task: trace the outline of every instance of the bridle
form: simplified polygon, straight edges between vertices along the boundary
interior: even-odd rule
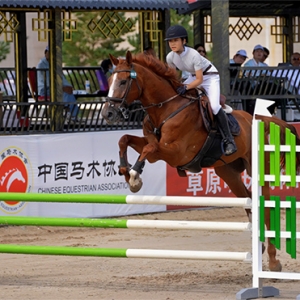
[[[139,95],[138,98],[142,95],[142,90],[138,82],[137,78],[137,74],[132,65],[130,70],[115,70],[112,74],[116,73],[129,72],[130,74],[130,79],[129,83],[126,88],[125,92],[122,98],[112,97],[106,97],[106,102],[109,102],[111,108],[121,113],[121,114],[126,121],[129,117],[129,110],[126,98],[131,88],[133,80],[134,79],[137,85],[139,91]],[[140,108],[132,110],[132,112],[143,110],[147,110],[148,108],[155,107],[161,107],[165,104],[179,96],[176,93],[175,95],[164,101],[159,103],[153,103],[145,107]],[[115,102],[121,103],[120,104],[116,110],[115,106]]]
[[[107,97],[106,100],[110,105],[110,107],[122,115],[125,120],[129,119],[129,110],[126,98],[130,90],[134,78],[137,85],[139,92],[138,98],[142,95],[142,90],[138,82],[137,78],[137,74],[134,69],[132,65],[130,70],[115,70],[113,74],[115,73],[128,72],[130,73],[130,79],[129,83],[126,88],[125,92],[122,98],[112,97]],[[160,136],[160,132],[161,128],[166,121],[172,118],[187,107],[196,101],[200,100],[200,96],[196,97],[197,98],[186,95],[184,97],[189,99],[190,101],[185,104],[172,113],[156,128],[153,125],[153,132],[158,136]],[[156,107],[160,108],[165,104],[171,101],[180,95],[176,94],[175,95],[159,103],[152,103],[147,106],[143,106],[142,108],[131,110],[131,112],[142,110],[146,110],[152,107]],[[115,106],[115,102],[121,103],[116,110]]]
[[[126,98],[131,88],[133,80],[135,81],[139,91],[139,95],[138,98],[142,95],[142,90],[138,82],[137,78],[137,74],[132,65],[130,70],[115,70],[112,74],[116,73],[129,72],[130,76],[129,75],[130,80],[128,84],[127,85],[125,92],[122,98],[112,97],[107,97],[105,101],[109,102],[111,108],[120,112],[123,117],[125,120],[129,119],[129,110]],[[120,104],[116,110],[115,106],[115,102],[121,103]]]

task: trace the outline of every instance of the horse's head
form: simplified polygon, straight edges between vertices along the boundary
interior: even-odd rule
[[[125,59],[119,58],[119,59],[111,55],[110,56],[111,61],[116,67],[109,81],[110,85],[109,92],[107,97],[107,101],[102,111],[102,116],[109,124],[118,122],[122,119],[129,119],[129,105],[139,98],[141,94],[141,88],[138,82],[137,78],[137,74],[132,62],[132,56],[130,51],[128,51]]]

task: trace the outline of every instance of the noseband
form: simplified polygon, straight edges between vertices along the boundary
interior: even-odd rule
[[[115,70],[114,73],[130,72],[130,79],[129,84],[127,84],[126,90],[123,97],[122,98],[112,97],[107,97],[106,100],[110,105],[110,107],[116,110],[121,113],[121,114],[126,121],[129,117],[129,112],[128,105],[126,99],[127,96],[131,88],[132,83],[134,78],[137,85],[139,92],[139,98],[141,94],[141,88],[138,83],[137,78],[137,74],[133,68],[133,64],[131,70]],[[117,109],[115,107],[115,102],[121,103],[120,104]]]

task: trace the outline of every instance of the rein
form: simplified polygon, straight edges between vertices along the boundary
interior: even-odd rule
[[[131,110],[131,112],[134,112],[142,110],[146,110],[153,107],[157,107],[160,108],[165,104],[176,98],[176,97],[180,95],[175,94],[177,95],[175,95],[168,99],[162,102],[158,103],[151,103],[151,104],[147,106],[143,106],[142,108],[139,108]]]
[[[124,95],[122,98],[111,97],[107,97],[107,102],[109,102],[111,107],[115,109],[114,106],[114,102],[119,102],[121,103],[118,108],[124,119],[129,119],[129,112],[128,105],[126,101],[126,98],[131,88],[133,79],[135,79],[139,92],[139,97],[141,96],[142,90],[137,80],[137,73],[133,70],[133,64],[131,70],[115,70],[114,73],[130,72],[130,81],[126,88]],[[201,98],[200,94],[198,97],[192,97],[188,95],[184,95],[183,97],[189,99],[190,101],[182,106],[172,113],[164,120],[161,123],[158,127],[154,127],[149,117],[149,121],[153,129],[154,134],[160,139],[160,135],[162,126],[169,120],[175,116],[180,112],[196,101],[197,101]],[[159,103],[152,103],[147,106],[145,106],[131,110],[131,112],[135,112],[143,110],[144,111],[150,108],[156,107],[161,108],[165,104],[170,102],[180,95],[176,94],[175,95]]]
[[[153,125],[149,117],[149,121],[151,124],[152,125],[154,134],[160,139],[161,135],[161,129],[164,124],[169,120],[175,116],[180,112],[196,101],[200,99],[200,95],[198,98],[190,97],[190,101],[176,110],[177,111],[172,112],[166,119],[161,122],[161,123],[157,128],[153,126]],[[174,99],[173,96],[172,98]],[[177,94],[176,96],[178,96]]]
[[[164,119],[158,127],[155,127],[151,121],[149,116],[149,121],[153,129],[153,133],[160,139],[161,135],[161,129],[164,124],[169,120],[175,116],[180,112],[196,101],[200,100],[201,96],[200,95],[197,97],[192,97],[188,95],[185,95],[184,98],[186,98],[190,99],[190,101],[173,112],[165,119]],[[163,105],[169,102],[179,96],[178,93],[170,98],[164,101],[157,104],[153,103],[145,107],[143,107],[131,110],[131,112],[134,112],[143,110],[147,110],[148,108],[157,107],[161,108]]]

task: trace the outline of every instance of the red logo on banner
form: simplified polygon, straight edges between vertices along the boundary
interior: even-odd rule
[[[4,160],[1,165],[0,170],[0,192],[26,192],[28,181],[28,177],[27,170],[22,160],[15,156],[10,156]],[[15,204],[15,201],[9,201],[10,204]]]
[[[29,161],[25,156],[24,152],[16,148],[12,147],[5,150],[1,155],[2,160],[0,168],[0,192],[8,193],[10,192],[25,193],[30,191],[31,187],[31,183],[29,179],[28,171]],[[18,199],[6,201],[5,199],[1,199],[0,206],[6,213],[17,213],[27,203],[18,201]]]

